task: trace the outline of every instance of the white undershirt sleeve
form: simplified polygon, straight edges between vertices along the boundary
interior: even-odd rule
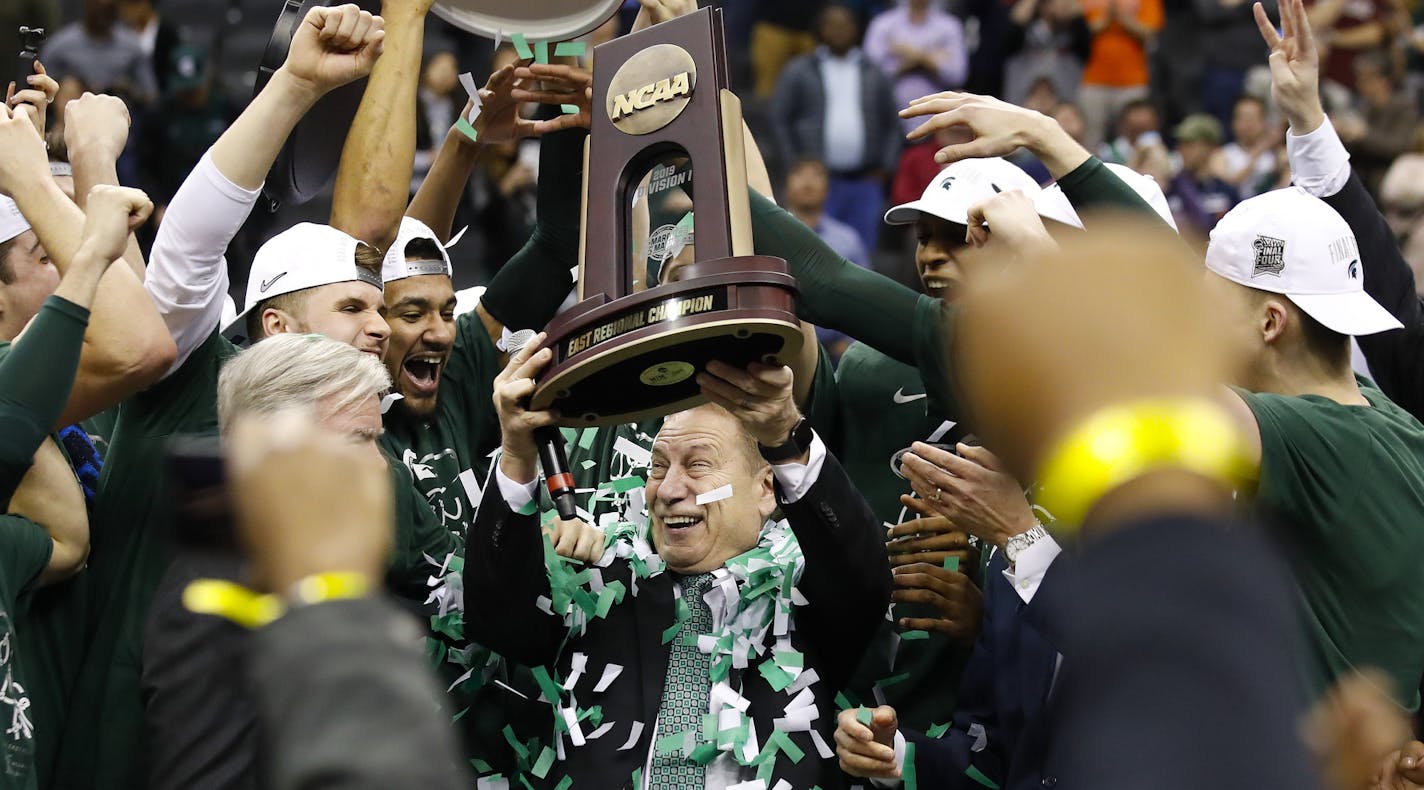
[[[218,170],[209,153],[205,154],[169,203],[150,254],[144,285],[164,320],[177,347],[178,355],[168,374],[178,369],[195,349],[202,345],[220,324],[224,299],[229,283],[224,251],[252,211],[261,190],[248,190],[234,184]]]

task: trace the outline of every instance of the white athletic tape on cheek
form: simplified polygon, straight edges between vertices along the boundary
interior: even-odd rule
[[[695,499],[695,503],[700,506],[727,499],[733,496],[732,484],[728,484],[711,491],[698,495]]]

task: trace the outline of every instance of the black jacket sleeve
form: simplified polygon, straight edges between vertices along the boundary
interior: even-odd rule
[[[521,250],[495,275],[481,299],[481,304],[492,317],[511,330],[528,328],[541,329],[551,320],[574,286],[568,272],[577,265],[581,231],[581,206],[583,187],[584,142],[587,138],[587,129],[571,129],[544,136],[540,149],[540,174],[537,197],[537,218],[534,230]]]
[[[254,635],[251,674],[258,701],[265,750],[270,757],[267,774],[269,786],[283,790],[305,790],[309,788],[469,788],[473,784],[456,744],[454,731],[440,706],[442,695],[421,653],[420,627],[391,603],[377,598],[329,602],[295,609]]]
[[[32,323],[0,364],[0,504],[8,505],[45,437],[55,429],[70,395],[76,374],[82,342],[89,316],[89,311],[57,296],[49,296]]]
[[[817,672],[833,688],[843,687],[857,668],[862,654],[884,617],[890,600],[891,575],[879,522],[833,455],[828,452],[817,480],[802,498],[781,508],[805,556],[805,567],[798,588],[809,604],[796,612],[797,631],[811,642],[822,659]]]
[[[492,471],[474,522],[467,535],[463,580],[465,595],[464,621],[466,638],[518,663],[528,666],[544,666],[554,661],[566,631],[561,618],[542,611],[537,604],[538,597],[550,597],[550,583],[544,561],[544,544],[537,514],[526,515],[513,512],[503,498]]]
[[[1369,364],[1372,377],[1385,394],[1416,417],[1424,420],[1424,309],[1417,294],[1413,272],[1399,250],[1389,226],[1357,174],[1353,170],[1348,181],[1338,194],[1323,198],[1325,202],[1341,214],[1353,231],[1359,248],[1365,291],[1405,326],[1401,329],[1356,338]]]

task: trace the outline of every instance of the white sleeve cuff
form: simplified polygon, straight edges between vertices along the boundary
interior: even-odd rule
[[[808,452],[808,460],[806,464],[792,463],[772,464],[771,468],[782,489],[783,500],[787,505],[796,502],[806,494],[818,479],[828,451],[819,436],[813,432],[813,436]]]
[[[1286,136],[1287,150],[1294,183],[1313,196],[1320,198],[1332,196],[1341,191],[1348,180],[1351,172],[1348,153],[1327,115],[1320,127],[1306,134],[1297,135],[1289,129]]]
[[[519,512],[529,507],[533,502],[537,489],[537,478],[526,484],[517,483],[507,476],[499,467],[498,461],[496,460],[494,474],[499,490],[507,505],[513,512]]]
[[[905,771],[906,741],[901,731],[897,730],[894,738],[895,761],[902,777]],[[902,783],[902,779],[886,779],[871,777],[872,785],[879,788],[898,788]]]
[[[1026,548],[1018,554],[1015,565],[1001,572],[1018,594],[1025,604],[1030,603],[1041,583],[1046,572],[1061,551],[1061,547],[1049,536],[1045,536]]]

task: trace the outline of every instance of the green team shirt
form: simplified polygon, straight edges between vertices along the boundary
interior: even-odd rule
[[[1380,669],[1393,679],[1395,700],[1411,710],[1419,708],[1419,683],[1424,668],[1424,585],[1420,584],[1419,559],[1424,552],[1424,426],[1363,379],[1359,387],[1373,407],[1343,405],[1316,395],[1293,397],[1240,392],[1259,423],[1262,445],[1261,479],[1254,507],[1267,520],[1277,523],[1301,598],[1305,635],[1304,674],[1313,697],[1318,697],[1340,676],[1365,666]]]
[[[846,349],[836,373],[837,399],[834,451],[849,476],[887,527],[919,517],[902,505],[899,496],[913,493],[908,482],[893,471],[892,460],[916,440],[953,445],[965,436],[964,428],[953,420],[945,419],[928,408],[929,396],[918,369],[894,360],[859,341]],[[921,639],[901,640],[899,627],[886,621],[865,656],[848,692],[864,704],[874,704],[876,687],[906,725],[922,731],[949,722],[957,699],[958,681],[972,648],[936,631]],[[925,604],[895,603],[895,617],[938,617],[938,611]]]
[[[32,696],[27,678],[34,668],[17,647],[25,637],[16,624],[34,584],[50,560],[54,543],[43,528],[28,519],[13,515],[0,516],[0,710],[7,714],[0,718],[0,742],[4,743],[0,755],[0,788],[32,789],[37,787],[35,729],[29,709]]]

